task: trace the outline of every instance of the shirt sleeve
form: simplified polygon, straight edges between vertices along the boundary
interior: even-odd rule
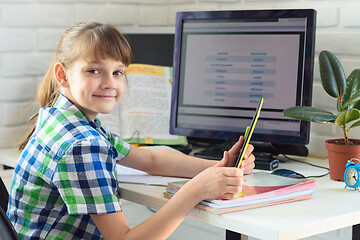
[[[111,213],[121,211],[119,188],[117,179],[116,164],[112,157],[117,154],[113,152],[113,148],[108,142],[97,139],[85,139],[76,142],[68,149],[63,157],[59,161],[54,175],[53,182],[58,189],[63,200],[68,209],[69,214],[100,214]]]
[[[110,132],[109,136],[111,144],[114,146],[118,153],[118,155],[115,159],[117,163],[118,162],[127,156],[130,151],[130,144],[121,139],[118,135],[111,133]]]

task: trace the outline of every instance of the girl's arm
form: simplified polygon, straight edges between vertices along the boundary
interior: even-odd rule
[[[120,161],[119,164],[141,170],[153,175],[172,176],[185,177],[192,178],[205,169],[214,165],[219,161],[201,159],[173,151],[161,150],[151,150],[144,148],[138,148],[131,145],[131,149],[127,157]],[[253,172],[255,158],[251,153],[253,150],[253,146],[249,145],[246,152],[242,167],[245,174],[249,174]],[[240,137],[239,141],[235,143],[233,147],[229,151],[229,160],[227,166],[233,167],[237,158],[243,142],[243,137]]]
[[[229,153],[225,151],[223,160],[217,162],[214,166],[208,168],[197,175],[186,184],[158,211],[145,221],[132,229],[127,225],[124,215],[120,212],[116,213],[99,215],[91,215],[91,217],[105,239],[144,239],[144,235],[148,239],[166,239],[184,219],[195,205],[203,199],[230,199],[235,198],[240,191],[243,183],[243,173],[241,169],[227,167],[229,160]]]

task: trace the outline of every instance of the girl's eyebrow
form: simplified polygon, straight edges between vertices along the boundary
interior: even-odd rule
[[[89,64],[100,65],[104,65],[104,63],[103,62],[105,61],[92,61],[90,62],[86,62]],[[122,68],[126,68],[126,67],[123,63],[119,63],[121,64],[118,64],[118,67]]]

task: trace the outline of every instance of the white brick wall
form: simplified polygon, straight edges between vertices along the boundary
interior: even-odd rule
[[[347,75],[355,68],[360,66],[360,17],[358,13],[360,9],[360,2],[356,0],[216,0],[56,0],[0,0],[0,105],[1,109],[0,120],[0,147],[14,146],[15,141],[24,133],[24,119],[31,115],[36,107],[32,107],[30,111],[22,111],[22,106],[28,103],[33,97],[39,83],[49,64],[61,33],[69,26],[78,21],[99,21],[116,25],[121,29],[129,29],[133,32],[137,29],[149,29],[157,27],[173,27],[175,23],[175,15],[177,11],[192,10],[256,9],[283,8],[314,8],[318,11],[316,46],[316,61],[314,77],[314,88],[313,105],[333,111],[335,110],[335,101],[329,98],[321,87],[317,62],[318,53],[324,49],[334,52],[342,62]],[[326,155],[323,141],[328,138],[341,137],[340,130],[331,125],[312,124],[311,137],[309,148],[311,153],[316,154]],[[351,137],[360,137],[360,127],[350,132]],[[16,115],[16,109],[20,111],[21,115]]]

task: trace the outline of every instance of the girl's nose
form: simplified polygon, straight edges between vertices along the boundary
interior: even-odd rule
[[[102,84],[102,88],[105,89],[116,89],[116,81],[113,75],[109,76],[104,77]]]

